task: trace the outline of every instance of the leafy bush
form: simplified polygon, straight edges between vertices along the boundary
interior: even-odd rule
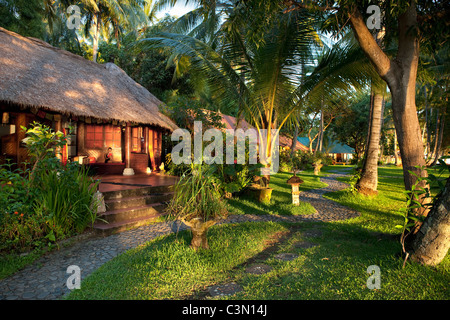
[[[94,182],[92,178],[88,176],[87,170],[75,162],[69,163],[64,167],[57,158],[51,158],[42,163],[36,175],[36,179],[41,187],[39,190],[40,196],[36,198],[34,208],[35,212],[47,217],[47,221],[50,227],[50,233],[59,238],[74,233],[80,233],[87,227],[93,224],[96,218],[96,214],[93,210],[92,203],[93,196],[97,188],[98,182]]]
[[[224,215],[226,212],[226,208],[223,202],[219,189],[220,183],[214,173],[214,168],[210,166],[199,164],[191,164],[191,174],[182,176],[175,187],[174,196],[168,206],[168,211],[172,217],[185,220],[190,220],[194,218],[200,218],[204,221],[211,220]]]
[[[218,180],[219,184],[219,192],[229,198],[233,194],[241,192],[249,186],[257,172],[262,165],[235,164],[220,164],[222,165],[212,164],[211,167],[211,171]]]
[[[165,168],[167,168],[167,172],[169,175],[178,176],[182,176],[190,173],[191,169],[191,166],[187,164],[183,163],[179,164],[175,164],[172,160],[171,153],[170,153],[166,155]]]
[[[93,196],[98,184],[88,175],[86,170],[77,163],[70,163],[63,165],[55,155],[56,147],[63,142],[63,137],[58,133],[54,133],[48,127],[34,123],[31,129],[27,129],[27,137],[25,141],[33,162],[32,169],[20,169],[12,170],[13,165],[8,163],[0,166],[0,250],[24,250],[63,238],[82,231],[95,220],[96,214],[92,209]]]
[[[289,161],[292,165],[293,170],[311,170],[315,164],[320,163],[324,165],[332,165],[332,158],[325,153],[318,152],[315,154],[298,150],[294,155],[294,157]],[[282,158],[281,155],[282,154],[280,151],[280,159]]]
[[[294,169],[294,160],[297,156],[291,157],[291,152],[288,148],[287,150],[280,148],[279,155],[279,170],[283,172],[292,172]]]

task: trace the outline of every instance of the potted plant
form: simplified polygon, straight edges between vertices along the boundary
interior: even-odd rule
[[[254,179],[254,183],[251,185],[249,189],[253,195],[255,199],[259,201],[259,202],[268,203],[270,202],[272,191],[273,189],[269,187],[269,184],[267,180],[263,177],[259,176],[255,176]]]
[[[208,249],[207,232],[209,228],[226,216],[227,211],[219,190],[217,178],[213,174],[211,168],[207,166],[199,164],[193,164],[189,175],[183,175],[175,186],[174,195],[167,208],[169,215],[178,220],[180,220],[191,229],[192,235],[191,247],[196,250],[201,248]]]
[[[314,161],[313,165],[314,169],[314,175],[318,175],[319,174],[322,167],[323,167],[322,160],[320,159],[316,159],[318,160]]]

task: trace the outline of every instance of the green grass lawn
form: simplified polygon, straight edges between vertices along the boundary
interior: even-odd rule
[[[161,237],[135,249],[130,250],[107,263],[83,280],[81,290],[74,290],[67,299],[176,299],[205,298],[207,286],[233,281],[241,285],[243,291],[229,297],[222,297],[217,299],[399,299],[450,299],[450,260],[449,255],[439,266],[432,268],[409,262],[402,268],[403,260],[400,256],[399,230],[394,227],[402,221],[398,211],[404,203],[403,180],[391,177],[398,174],[399,168],[389,169],[384,172],[380,169],[379,195],[368,198],[343,191],[327,194],[328,198],[359,210],[362,216],[350,220],[328,223],[313,222],[294,224],[270,223],[248,223],[213,226],[208,234],[210,250],[195,252],[189,248],[190,235],[188,231]],[[290,175],[281,173],[271,180],[278,189],[280,199],[275,198],[270,211],[276,213],[281,197],[290,198],[290,192],[281,185]],[[379,266],[381,274],[381,289],[371,290],[367,288],[367,268],[372,265]],[[264,263],[273,267],[271,272],[261,275],[245,273],[246,266],[253,263]],[[288,252],[299,254],[294,261],[281,261],[275,258],[275,253]],[[294,246],[297,241],[308,241],[314,243],[315,247],[305,249]],[[308,238],[304,232],[311,229],[319,229],[322,234],[318,237]],[[311,176],[311,182],[320,187],[318,180]],[[339,167],[333,166],[325,169],[324,174]],[[259,208],[253,203],[250,208]]]
[[[312,214],[316,211],[309,203],[301,202],[299,206],[292,205],[292,201],[291,186],[285,182],[292,176],[292,173],[280,172],[278,174],[271,176],[270,183],[270,187],[273,189],[270,203],[262,203],[255,201],[248,196],[244,195],[227,200],[228,209],[231,214],[266,214],[293,215]],[[304,183],[300,185],[300,191],[305,191],[311,189],[321,188],[326,186],[326,184],[321,182],[319,176],[315,176],[312,171],[306,171],[298,173]]]
[[[17,271],[32,263],[39,258],[42,254],[44,250],[35,250],[27,254],[23,254],[11,253],[0,254],[0,280],[7,277],[11,275]]]

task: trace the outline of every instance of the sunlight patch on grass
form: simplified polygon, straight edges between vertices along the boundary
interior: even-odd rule
[[[251,214],[262,215],[266,214],[289,215],[304,215],[316,213],[314,207],[310,204],[302,201],[299,206],[292,205],[292,195],[291,186],[286,182],[292,175],[292,173],[280,172],[275,175],[271,176],[270,183],[270,187],[273,189],[270,203],[261,203],[253,199],[247,195],[243,195],[227,200],[228,209],[231,214]],[[320,177],[314,175],[312,171],[303,171],[296,174],[305,182],[300,185],[300,191],[303,192],[312,189],[321,188],[327,186],[326,184],[320,181]]]

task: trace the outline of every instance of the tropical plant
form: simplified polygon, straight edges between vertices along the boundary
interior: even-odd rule
[[[215,176],[213,167],[200,164],[191,164],[191,174],[182,176],[175,187],[174,196],[168,205],[167,210],[170,216],[181,221],[191,228],[193,236],[191,243],[191,247],[196,250],[201,248],[208,249],[207,234],[208,228],[217,223],[219,219],[225,217],[227,212],[218,188],[220,183]]]
[[[26,137],[21,141],[26,146],[30,159],[34,165],[30,174],[30,180],[33,181],[35,172],[41,161],[50,157],[54,157],[58,150],[64,146],[67,142],[67,141],[64,135],[61,131],[55,132],[48,126],[35,121],[32,123],[30,128],[27,128],[21,125],[21,130],[25,131]]]
[[[51,231],[58,237],[63,237],[75,232],[78,234],[93,224],[96,218],[96,213],[92,204],[97,187],[99,181],[94,181],[88,174],[88,170],[75,162],[71,162],[63,166],[58,158],[51,158],[42,163],[35,180],[39,182],[39,197],[35,199],[34,212],[48,217],[47,221]]]
[[[259,155],[262,160],[267,159],[266,166],[270,166],[275,146],[274,142],[281,128],[290,116],[300,104],[300,96],[297,90],[299,71],[295,67],[298,57],[310,52],[311,44],[317,42],[312,27],[313,21],[310,17],[300,14],[296,14],[285,19],[280,16],[276,17],[267,29],[267,32],[261,45],[257,45],[250,39],[239,39],[236,32],[229,33],[223,30],[221,36],[226,41],[218,47],[214,47],[193,37],[185,35],[163,32],[142,41],[153,48],[169,48],[179,55],[189,57],[191,72],[201,74],[204,82],[209,89],[210,94],[219,105],[232,105],[246,115],[248,120],[256,127],[260,136],[260,141],[265,142]],[[250,27],[248,19],[244,19],[244,15],[235,15],[234,30],[242,29],[245,33]],[[267,130],[267,135],[263,138],[263,130]],[[268,175],[264,174],[266,179],[260,180],[268,182]],[[230,25],[227,21],[223,25]]]
[[[82,22],[84,22],[84,35],[87,39],[92,32],[92,61],[97,62],[99,43],[101,35],[104,39],[109,39],[111,33],[113,34],[118,46],[120,46],[119,34],[124,30],[136,30],[147,25],[151,16],[151,1],[145,0],[79,0],[75,1],[71,0],[62,0],[50,5],[54,5],[65,11],[71,5],[78,5],[81,10]]]
[[[437,228],[428,222],[423,231],[421,228],[425,221],[435,219],[443,220],[443,224],[447,221],[448,211],[443,203],[449,203],[450,177],[446,178],[441,175],[450,173],[450,166],[445,163],[445,159],[450,159],[450,157],[444,157],[438,160],[439,165],[435,168],[439,174],[437,175],[430,173],[426,178],[418,176],[411,170],[411,174],[417,177],[416,183],[412,186],[411,190],[404,190],[407,201],[405,206],[401,211],[404,221],[403,225],[397,225],[396,227],[402,229],[402,233],[400,239],[402,246],[402,250],[405,255],[405,262],[411,254],[414,260],[435,265],[440,262],[447,253],[450,243],[447,238],[448,234],[445,227]],[[439,190],[437,195],[433,198],[429,186],[436,186]],[[429,218],[416,213],[420,211],[419,209],[430,211]],[[426,179],[426,187],[422,187],[422,180]],[[424,198],[430,201],[422,202],[418,200]],[[419,232],[419,228],[422,233],[416,237],[412,237]]]
[[[8,164],[0,166],[0,238],[5,250],[29,248],[47,242],[53,242],[57,240],[83,231],[95,221],[96,217],[95,205],[93,196],[97,188],[98,182],[93,180],[82,166],[75,162],[70,162],[65,165],[56,157],[56,150],[66,142],[61,132],[55,133],[47,126],[33,122],[32,127],[26,130],[26,137],[23,141],[28,149],[33,165],[32,169],[20,169],[12,170],[13,164]]]

